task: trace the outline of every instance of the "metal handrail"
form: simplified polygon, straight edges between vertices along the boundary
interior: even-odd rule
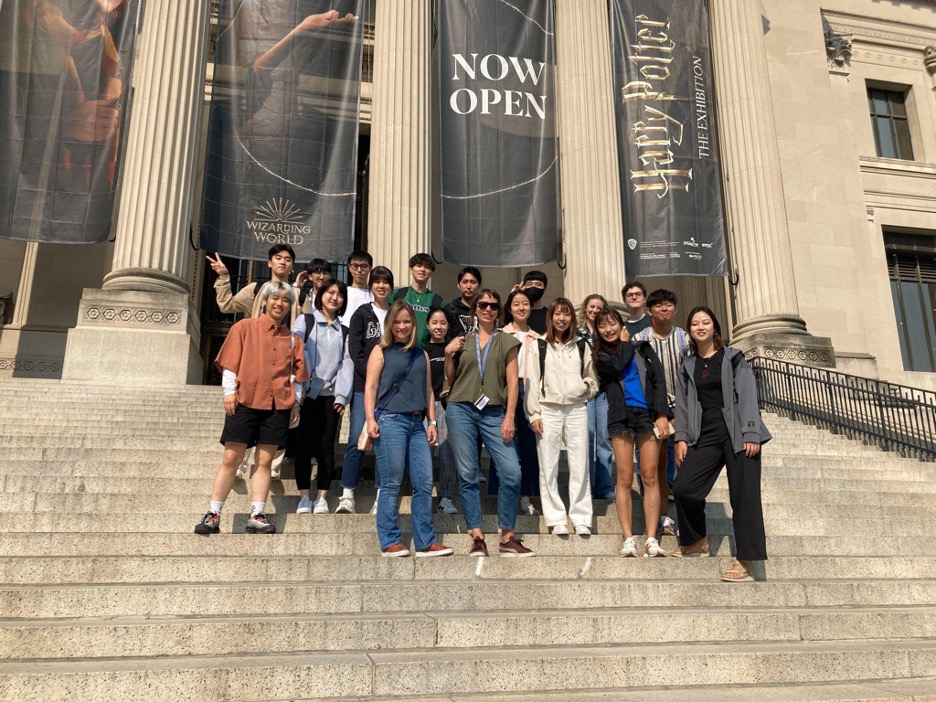
[[[930,461],[936,460],[936,393],[907,386],[860,377],[832,370],[795,364],[759,356],[747,359],[755,372],[760,406],[795,420],[802,421],[903,455]]]

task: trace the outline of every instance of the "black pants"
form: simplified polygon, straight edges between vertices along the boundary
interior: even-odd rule
[[[727,468],[729,492],[736,546],[736,557],[741,560],[766,560],[766,541],[760,490],[761,476],[760,454],[750,459],[742,452],[735,454],[722,412],[718,410],[704,410],[699,440],[695,446],[690,446],[673,486],[673,494],[677,512],[680,544],[685,546],[693,544],[706,537],[705,502],[723,466]]]
[[[335,462],[335,449],[342,416],[334,408],[335,398],[331,396],[321,396],[314,399],[306,397],[300,411],[300,421],[297,431],[295,462],[295,476],[298,490],[310,490],[311,460],[313,456],[318,460],[317,490],[328,490],[333,477]]]

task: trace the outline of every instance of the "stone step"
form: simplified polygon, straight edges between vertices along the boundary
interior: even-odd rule
[[[463,538],[449,544],[460,548],[458,558],[381,558],[376,538],[372,536],[366,555],[323,555],[314,551],[305,556],[215,555],[181,556],[28,556],[6,557],[0,562],[0,581],[8,585],[57,585],[191,583],[209,582],[214,584],[250,582],[267,583],[325,583],[339,581],[470,581],[474,580],[629,581],[715,581],[732,565],[733,558],[623,558],[616,554],[617,541],[607,548],[607,538],[593,548],[579,539],[577,556],[544,555],[527,559],[492,557],[483,561],[466,557],[467,545]],[[936,558],[883,556],[841,557],[781,556],[754,565],[754,579],[771,581],[885,579],[927,579],[936,571]],[[492,556],[496,556],[496,539],[490,541]]]
[[[268,539],[257,539],[242,532],[232,534],[225,524],[223,533],[206,538],[196,538],[191,531],[196,519],[190,519],[178,533],[76,533],[47,531],[7,532],[0,534],[0,556],[60,555],[67,556],[122,555],[158,556],[280,556],[317,554],[321,556],[367,556],[376,554],[377,544],[374,529],[345,533],[285,532]],[[929,540],[912,540],[886,534],[875,536],[871,550],[868,537],[851,534],[821,537],[797,535],[789,536],[767,535],[768,553],[772,559],[776,556],[799,556],[816,557],[849,556],[856,557],[907,556],[936,557],[936,543]],[[594,534],[590,537],[559,537],[536,533],[522,534],[523,541],[541,556],[581,556],[594,555],[617,556],[623,543],[621,534]],[[709,529],[710,551],[713,556],[730,556],[733,551],[734,535],[717,533]],[[454,548],[459,556],[467,551],[469,541],[462,526],[460,531],[436,531],[436,537]],[[668,552],[677,547],[676,537],[664,536],[661,543]],[[494,545],[496,537],[490,533],[489,542]],[[411,538],[407,528],[403,538]],[[110,526],[120,519],[109,519]],[[321,530],[327,528],[318,521]]]
[[[224,616],[285,613],[314,614],[416,612],[522,609],[589,609],[633,606],[650,607],[741,607],[745,608],[800,607],[936,606],[936,580],[915,580],[769,581],[736,585],[707,579],[698,581],[618,580],[581,580],[573,586],[562,580],[474,580],[466,581],[355,581],[327,583],[195,583],[67,585],[44,586],[26,585],[0,585],[0,608],[9,618],[44,618],[73,617],[77,612],[86,617]]]
[[[264,653],[277,653],[357,650],[364,641],[371,650],[414,649],[451,649],[492,647],[625,645],[678,643],[817,641],[916,639],[936,637],[936,607],[887,608],[746,610],[703,607],[698,609],[637,609],[516,611],[409,614],[277,615],[258,617],[185,617],[177,619],[55,619],[0,621],[0,659],[26,659],[107,658],[241,654],[254,650],[257,639],[264,641]]]
[[[291,698],[298,689],[308,698],[404,696],[416,693],[439,695],[527,692],[545,688],[579,690],[593,686],[595,681],[623,692],[660,685],[659,662],[665,659],[678,672],[684,687],[760,683],[831,682],[910,678],[914,675],[931,675],[936,668],[936,642],[899,641],[862,643],[834,642],[806,646],[800,643],[752,643],[613,646],[528,648],[511,650],[511,665],[505,667],[503,651],[496,649],[322,653],[310,660],[307,653],[196,657],[191,656],[136,660],[126,659],[16,663],[0,663],[0,684],[12,700],[40,700],[73,698],[144,699],[158,689],[161,702],[180,700]]]

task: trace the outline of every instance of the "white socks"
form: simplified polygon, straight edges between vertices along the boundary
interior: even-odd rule
[[[354,498],[355,492],[355,488],[343,488],[342,498]]]
[[[258,514],[263,514],[265,507],[265,501],[251,501],[251,516]]]
[[[220,514],[222,510],[224,505],[224,501],[210,501],[210,511],[217,514]]]

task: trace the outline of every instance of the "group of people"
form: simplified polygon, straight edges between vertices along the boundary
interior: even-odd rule
[[[436,266],[430,254],[418,253],[409,260],[409,286],[396,288],[393,272],[359,250],[349,256],[350,287],[332,277],[327,261],[313,260],[291,285],[289,279],[296,256],[287,244],[270,249],[271,281],[231,294],[230,277],[220,257],[207,258],[219,277],[215,285],[220,309],[250,315],[233,326],[215,362],[223,376],[226,418],[221,440],[225,447],[208,510],[195,533],[218,533],[222,507],[250,448],[255,448],[248,533],[276,533],[263,511],[278,454],[292,453],[300,499],[297,513],[327,513],[341,418],[350,413],[349,438],[340,478],[342,490],[336,511],[353,513],[364,455],[371,445],[376,456],[376,532],[383,557],[411,556],[399,528],[399,491],[406,473],[412,485],[413,544],[416,557],[447,556],[454,551],[436,538],[433,521],[433,449],[439,454],[438,512],[456,515],[455,490],[471,539],[469,556],[488,556],[480,498],[483,481],[497,498],[498,554],[509,557],[535,556],[515,533],[518,514],[540,514],[531,498],[539,497],[543,518],[552,535],[588,537],[593,529],[593,498],[614,500],[624,539],[620,554],[632,557],[707,556],[705,501],[724,465],[727,469],[737,560],[721,579],[732,582],[750,581],[752,561],[767,559],[760,491],[760,446],[771,438],[759,415],[754,374],[739,350],[724,346],[718,319],[708,307],[694,307],[684,329],[676,325],[677,298],[670,290],[647,291],[637,280],[623,286],[626,316],[593,293],[578,307],[562,296],[544,305],[547,275],[531,270],[503,301],[497,290],[482,287],[481,271],[469,265],[457,273],[460,296],[447,305],[427,286]],[[631,491],[636,453],[646,534],[641,546],[634,535]],[[568,467],[568,509],[558,489],[559,461],[564,446]],[[677,534],[679,547],[668,554],[659,543],[663,534]],[[671,489],[677,520],[665,516]],[[311,493],[312,460],[317,461],[316,493]],[[482,470],[482,445],[490,458],[488,476]]]

